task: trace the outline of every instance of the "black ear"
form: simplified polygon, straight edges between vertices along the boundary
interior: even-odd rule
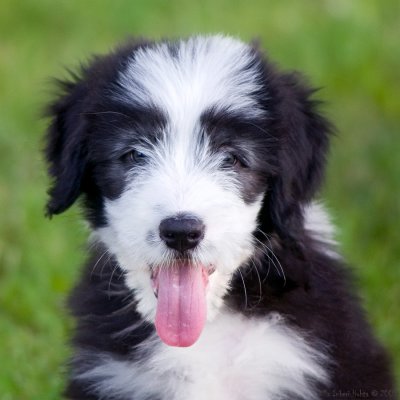
[[[303,229],[303,217],[302,212],[303,206],[310,201],[319,187],[324,176],[325,160],[328,149],[330,134],[333,130],[331,125],[317,110],[319,103],[311,98],[315,90],[308,88],[300,75],[295,73],[280,75],[276,78],[277,96],[278,100],[276,106],[274,128],[280,143],[277,156],[278,172],[271,180],[264,202],[264,208],[261,215],[262,221],[268,229],[277,232],[281,237],[295,239]]]
[[[81,185],[86,163],[87,154],[85,140],[86,123],[83,113],[83,109],[86,96],[86,90],[85,85],[76,78],[74,82],[58,82],[63,92],[61,96],[49,108],[48,114],[52,119],[48,131],[45,153],[49,166],[49,173],[53,180],[52,185],[48,193],[50,197],[47,205],[46,214],[51,217],[54,214],[58,214],[64,211],[72,205],[81,193]]]

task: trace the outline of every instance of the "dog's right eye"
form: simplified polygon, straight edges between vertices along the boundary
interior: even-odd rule
[[[236,155],[230,152],[227,152],[222,160],[222,164],[221,165],[223,169],[227,169],[232,168],[238,163],[238,159]]]
[[[139,151],[135,150],[132,150],[127,153],[125,153],[122,157],[122,159],[125,163],[130,164],[142,164],[144,163],[146,159],[146,155],[143,153]]]

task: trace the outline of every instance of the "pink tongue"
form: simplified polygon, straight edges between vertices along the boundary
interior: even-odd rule
[[[158,300],[155,323],[156,329],[159,336],[163,342],[171,346],[187,347],[195,343],[199,337],[204,326],[206,318],[206,308],[205,291],[207,283],[206,272],[200,266],[196,267],[190,265],[182,264],[173,268],[161,268],[158,274],[157,280],[158,292]]]

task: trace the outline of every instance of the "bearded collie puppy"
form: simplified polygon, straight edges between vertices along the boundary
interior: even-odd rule
[[[354,292],[348,272],[335,247],[331,225],[322,205],[312,201],[322,179],[331,126],[319,111],[311,89],[297,73],[280,73],[256,47],[219,35],[160,42],[131,41],[108,55],[95,57],[79,74],[59,83],[60,95],[49,108],[50,121],[46,152],[52,184],[47,210],[49,216],[64,212],[80,197],[85,215],[93,231],[88,262],[80,281],[69,299],[76,324],[66,397],[70,399],[155,400],[253,400],[395,398],[388,358],[373,336]]]

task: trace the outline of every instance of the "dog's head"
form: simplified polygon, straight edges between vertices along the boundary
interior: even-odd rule
[[[315,103],[309,98],[312,91],[305,87],[297,75],[277,73],[255,48],[230,38],[215,35],[174,42],[129,44],[107,56],[97,58],[71,82],[63,83],[64,92],[51,108],[52,122],[48,133],[47,156],[53,181],[48,206],[48,215],[62,213],[82,194],[87,217],[97,237],[115,257],[126,274],[126,284],[134,291],[139,312],[148,320],[155,322],[160,337],[168,344],[184,346],[192,344],[198,337],[207,317],[212,318],[221,305],[234,273],[251,259],[264,236],[273,235],[283,240],[297,241],[303,228],[302,209],[310,200],[321,180],[329,130],[328,123],[315,111]]]

